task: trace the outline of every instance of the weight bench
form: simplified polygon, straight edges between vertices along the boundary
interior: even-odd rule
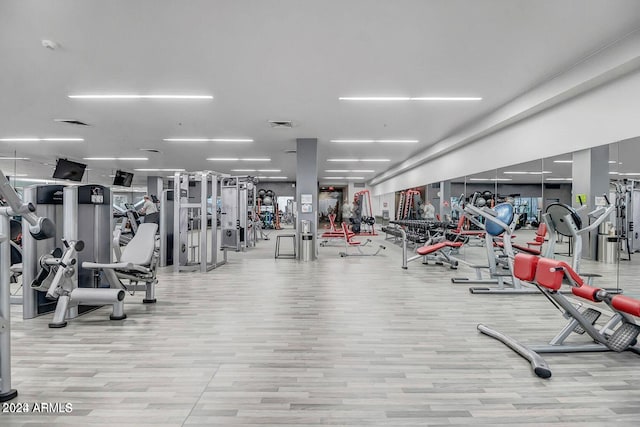
[[[384,246],[380,245],[379,246],[375,253],[365,253],[360,249],[372,242],[369,238],[364,242],[354,240],[355,233],[348,231],[346,224],[342,221],[342,228],[345,246],[345,251],[340,253],[340,257],[355,256],[376,256],[382,250],[386,249]],[[358,252],[349,254],[348,249],[350,248],[355,248]]]
[[[113,242],[116,253],[117,262],[107,264],[88,262],[83,262],[82,267],[86,269],[102,270],[111,288],[120,288],[134,295],[136,291],[145,291],[144,303],[155,303],[156,269],[159,255],[156,243],[156,233],[158,225],[154,223],[143,223],[139,225],[136,235],[119,255],[119,243]],[[123,283],[121,279],[128,280],[127,284]]]
[[[479,331],[501,342],[529,361],[535,374],[542,378],[548,378],[552,375],[549,366],[539,353],[562,353],[608,351],[622,352],[628,350],[640,354],[640,349],[637,345],[637,338],[640,333],[640,325],[636,324],[636,317],[640,317],[640,300],[623,295],[613,295],[603,289],[590,286],[575,270],[565,262],[521,253],[516,255],[514,263],[514,273],[518,279],[534,283],[547,298],[561,311],[568,322],[547,345],[527,346],[482,324],[477,325]],[[590,307],[580,310],[581,304],[575,305],[558,291],[565,282],[570,283],[573,296],[587,301],[595,306],[602,303],[614,314],[600,326],[596,325],[602,314],[600,310]],[[581,335],[589,335],[589,341],[578,343],[567,343],[566,341],[572,334]]]
[[[422,258],[423,260],[423,264],[427,265],[429,261],[433,261],[437,264],[441,265],[444,264],[448,264],[451,269],[456,269],[458,265],[458,260],[451,258],[450,253],[452,249],[461,247],[464,243],[460,242],[443,241],[437,243],[425,245],[416,249],[417,255],[407,259],[407,262]],[[402,268],[407,269],[406,265]],[[449,248],[447,252],[445,249]]]

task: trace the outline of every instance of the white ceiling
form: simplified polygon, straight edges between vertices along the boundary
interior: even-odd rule
[[[281,173],[263,173],[295,179],[295,154],[286,154],[300,137],[319,138],[319,177],[352,175],[370,178],[477,119],[640,26],[640,2],[633,0],[512,0],[320,1],[278,1],[58,0],[54,1],[2,0],[0,8],[0,137],[83,137],[84,143],[0,143],[0,154],[30,157],[29,161],[0,161],[0,167],[7,174],[24,173],[49,177],[57,156],[82,161],[83,157],[149,155],[146,162],[89,162],[89,181],[107,183],[114,169],[157,168],[211,169],[229,173],[233,168],[282,169]],[[182,101],[138,100],[121,101],[71,100],[67,95],[86,93],[161,93],[211,94],[214,100]],[[357,103],[337,100],[341,96],[481,96],[482,102]],[[421,144],[338,145],[329,139],[419,139]],[[162,138],[253,138],[254,143],[167,143]],[[271,157],[270,163],[207,162],[206,157]],[[388,158],[388,163],[327,163],[328,158]],[[79,128],[52,122],[54,118],[78,119],[92,126]],[[294,129],[271,129],[267,120],[294,120]],[[375,169],[375,173],[324,173],[328,169]],[[49,38],[60,45],[55,51],[43,48],[40,40]],[[139,148],[157,148],[162,154],[140,153]],[[136,173],[136,182],[143,183],[146,173]]]

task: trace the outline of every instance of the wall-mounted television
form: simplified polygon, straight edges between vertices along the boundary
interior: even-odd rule
[[[80,182],[82,178],[87,165],[80,163],[60,158],[62,159],[58,159],[55,170],[53,174],[53,178],[58,179],[63,179]]]
[[[127,172],[119,170],[117,170],[115,174],[114,180],[113,183],[114,186],[118,186],[131,187],[134,174],[132,173]]]

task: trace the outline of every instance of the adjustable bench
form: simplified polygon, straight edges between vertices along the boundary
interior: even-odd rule
[[[341,222],[344,240],[345,247],[345,251],[340,253],[340,257],[355,256],[376,256],[380,251],[386,248],[380,244],[378,248],[375,253],[364,253],[361,248],[372,242],[369,238],[364,242],[354,240],[355,233],[349,231],[345,223]],[[358,252],[349,254],[348,249],[350,248],[355,248]]]

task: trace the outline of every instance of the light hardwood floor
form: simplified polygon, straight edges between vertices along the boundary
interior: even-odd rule
[[[405,272],[400,267],[400,248],[389,243],[380,257],[340,258],[337,247],[320,248],[320,259],[312,264],[273,258],[274,235],[246,253],[229,255],[230,263],[207,274],[161,272],[156,305],[142,305],[142,294],[126,298],[127,321],[111,322],[104,308],[76,319],[63,329],[47,329],[50,315],[23,322],[18,307],[13,307],[13,383],[20,393],[17,402],[71,402],[73,413],[54,415],[0,415],[0,426],[132,426],[341,425],[350,426],[549,425],[614,426],[637,425],[640,412],[640,356],[630,353],[601,353],[546,356],[554,375],[547,381],[533,375],[527,362],[496,341],[476,332],[477,323],[492,325],[524,342],[544,343],[565,323],[555,308],[540,295],[519,296],[471,295],[465,285],[451,285],[449,277],[473,274],[463,266],[457,271],[413,262]],[[640,254],[637,261],[626,265],[623,286],[628,294],[640,296]],[[590,265],[615,281],[616,266]],[[460,256],[480,260],[483,248],[475,248]]]

